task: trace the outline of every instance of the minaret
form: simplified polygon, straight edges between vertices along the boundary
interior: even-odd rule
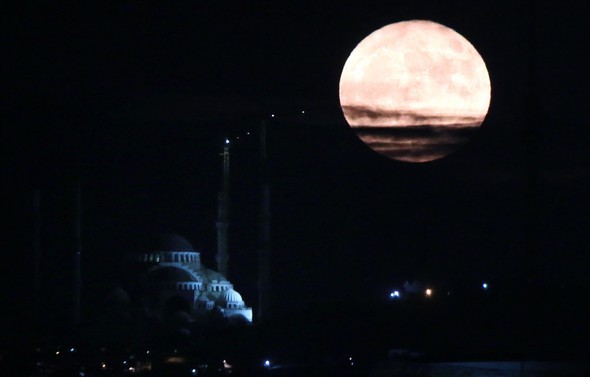
[[[74,239],[73,246],[73,297],[72,320],[74,326],[76,326],[80,323],[81,301],[81,287],[82,283],[81,278],[81,253],[82,249],[81,228],[82,215],[81,200],[81,184],[79,180],[75,183],[74,192],[74,214],[73,233]]]
[[[267,159],[266,136],[266,123],[264,120],[261,125],[260,144],[260,169],[261,189],[259,241],[260,242],[258,255],[259,259],[259,280],[258,284],[259,292],[259,297],[258,320],[262,320],[268,317],[270,292],[270,220],[271,216],[270,209],[270,187],[268,174]]]
[[[33,307],[34,313],[33,313],[35,322],[38,323],[41,317],[41,261],[42,256],[41,252],[41,212],[40,207],[41,203],[41,193],[40,189],[35,189],[33,195],[33,246],[34,260],[33,258],[34,280]]]
[[[224,144],[223,153],[223,166],[222,189],[218,196],[218,216],[216,224],[217,232],[217,252],[216,259],[218,271],[224,276],[229,279],[228,274],[228,262],[229,258],[228,251],[228,245],[229,241],[228,237],[229,219],[229,163],[230,155],[229,151],[230,143],[228,139],[226,139]]]

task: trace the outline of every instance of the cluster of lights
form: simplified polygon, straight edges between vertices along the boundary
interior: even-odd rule
[[[389,293],[389,298],[392,299],[397,299],[401,298],[401,294],[399,290],[394,290]],[[424,293],[425,297],[432,297],[433,295],[433,289],[429,288],[428,288],[424,290]],[[484,290],[488,290],[490,286],[489,285],[489,284],[485,281],[481,283],[481,288]],[[452,292],[448,291],[447,290],[447,295],[450,296]]]
[[[226,145],[228,145],[233,141],[228,138],[226,138],[224,144]],[[250,131],[248,131],[244,134],[247,136],[251,135],[250,134]],[[236,136],[235,139],[235,140],[239,140],[240,138],[240,136]]]
[[[231,140],[227,138],[226,137],[225,142],[226,145],[230,144]],[[270,114],[270,118],[275,118],[276,116],[276,114],[272,113]],[[305,110],[301,110],[300,113],[301,115],[305,115],[306,114]],[[250,134],[249,130],[246,134],[248,137]],[[238,140],[241,138],[238,136],[234,139]]]

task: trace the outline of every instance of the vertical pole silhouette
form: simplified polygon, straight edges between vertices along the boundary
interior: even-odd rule
[[[34,276],[33,289],[33,315],[35,323],[39,324],[41,317],[40,313],[41,307],[41,260],[42,256],[41,243],[41,193],[40,189],[35,189],[33,193],[33,251],[34,254],[33,259],[33,272]]]
[[[270,295],[270,220],[271,216],[270,207],[270,186],[268,174],[267,157],[267,148],[266,144],[267,140],[267,126],[264,120],[261,125],[260,136],[260,175],[261,185],[259,237],[259,282],[258,286],[259,290],[259,299],[258,316],[259,322],[268,316]]]
[[[81,226],[82,217],[81,196],[81,183],[78,179],[75,184],[74,189],[74,225],[73,233],[74,238],[73,259],[73,302],[72,325],[76,326],[80,323],[81,311],[81,287],[82,283],[81,276],[81,257],[82,249]]]

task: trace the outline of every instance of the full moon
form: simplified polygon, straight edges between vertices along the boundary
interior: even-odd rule
[[[435,22],[423,20],[410,20],[391,24],[375,31],[362,40],[351,53],[344,66],[339,83],[340,102],[345,119],[361,140],[375,151],[391,159],[409,162],[426,162],[442,158],[455,150],[469,139],[473,132],[479,128],[488,112],[491,95],[490,79],[484,61],[472,44],[454,30]]]

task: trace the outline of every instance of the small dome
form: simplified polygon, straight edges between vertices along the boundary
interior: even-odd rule
[[[228,289],[227,291],[223,292],[222,299],[223,302],[243,302],[242,296],[236,291],[233,289]]]
[[[165,267],[161,268],[158,268],[148,272],[147,279],[148,282],[157,283],[188,282],[191,281],[197,281],[192,275],[183,269],[176,267]]]
[[[208,302],[208,301],[212,301],[210,297],[209,299],[207,292],[202,292],[197,299],[197,301]]]
[[[220,273],[214,270],[209,269],[204,267],[201,271],[201,273],[205,278],[207,280],[213,283],[213,282],[218,283],[223,282],[227,282],[229,283],[226,277],[225,277]]]
[[[108,301],[113,303],[122,304],[126,304],[130,302],[130,297],[129,295],[123,288],[119,287],[115,287],[108,293],[107,298]]]
[[[186,325],[192,322],[193,322],[193,320],[187,312],[179,310],[180,311],[176,311],[171,315],[170,320],[171,322],[176,324],[179,325]]]

